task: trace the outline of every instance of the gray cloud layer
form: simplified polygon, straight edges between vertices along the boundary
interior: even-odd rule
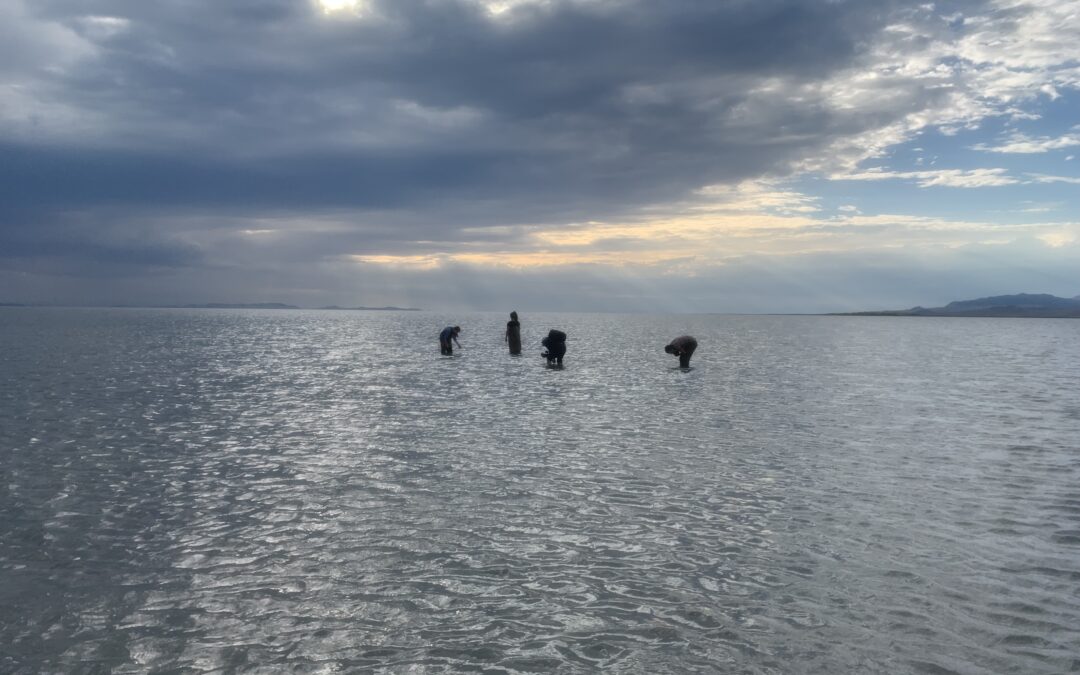
[[[490,20],[475,3],[396,0],[379,4],[376,20],[327,19],[304,0],[268,2],[113,2],[93,3],[95,16],[124,17],[113,33],[95,33],[84,2],[35,3],[36,21],[80,36],[88,56],[44,73],[45,54],[23,64],[24,75],[44,114],[57,107],[82,120],[44,119],[7,137],[7,200],[44,201],[42,182],[52,181],[70,201],[195,204],[250,203],[254,197],[270,206],[380,206],[450,194],[545,203],[571,200],[595,209],[616,196],[649,202],[698,181],[713,182],[761,174],[828,142],[821,129],[832,123],[822,111],[774,110],[769,120],[737,120],[738,107],[763,77],[817,78],[852,61],[860,39],[880,29],[887,19],[884,4],[779,2],[560,4],[534,10],[506,25]],[[42,151],[33,136],[64,136],[60,151]]]
[[[362,15],[325,14],[310,0],[96,0],[9,0],[0,16],[0,269],[58,290],[64,279],[170,275],[178,267],[212,271],[220,284],[255,279],[299,265],[333,267],[341,254],[421,252],[434,241],[443,249],[488,238],[512,245],[517,234],[476,233],[476,227],[557,223],[625,217],[648,205],[682,199],[703,185],[790,174],[811,162],[844,161],[842,142],[902,124],[913,113],[947,107],[955,94],[946,81],[905,78],[851,106],[834,105],[836,76],[903,53],[882,56],[882,48],[924,53],[934,38],[955,39],[963,25],[948,17],[983,4],[951,1],[930,9],[920,3],[787,0],[562,0],[524,5],[494,18],[480,2],[461,0],[381,0],[369,3]],[[267,219],[291,223],[289,231],[264,244],[239,235]],[[297,288],[334,290],[340,271],[298,281]],[[910,44],[895,36],[898,24],[920,27]],[[163,294],[196,288],[188,278]],[[198,287],[204,299],[213,299],[214,289]],[[343,283],[339,293],[355,293],[355,285]]]

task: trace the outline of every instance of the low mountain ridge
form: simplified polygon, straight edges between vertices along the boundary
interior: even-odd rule
[[[929,308],[918,306],[904,310],[862,311],[844,314],[859,316],[932,316],[955,317],[1007,317],[1030,318],[1080,318],[1080,296],[1064,298],[1048,294],[1036,294],[1020,293],[1020,294],[984,297],[972,300],[954,301],[943,307]]]

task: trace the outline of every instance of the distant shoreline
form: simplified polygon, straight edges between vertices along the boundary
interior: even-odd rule
[[[1064,298],[1046,294],[1020,294],[986,297],[973,300],[955,301],[940,307],[915,306],[908,309],[846,312],[767,312],[753,313],[697,312],[691,314],[738,316],[814,316],[993,318],[1038,318],[1045,319],[1080,318],[1080,296]],[[332,311],[384,311],[419,312],[423,309],[392,306],[370,307],[364,306],[344,307],[336,305],[305,307],[277,302],[245,303],[227,303],[215,302],[162,305],[71,305],[66,307],[79,308],[145,309],[232,309]],[[44,307],[59,308],[63,305],[0,302],[0,307]],[[671,312],[630,312],[613,313],[648,313],[671,314]],[[570,313],[607,313],[602,310]]]
[[[875,317],[902,317],[925,318],[1036,318],[1075,319],[1080,318],[1080,312],[1053,313],[1035,312],[989,312],[949,313],[914,313],[906,311],[863,311],[861,312],[833,313],[821,314],[817,316]]]
[[[29,308],[131,309],[251,309],[274,310],[316,310],[339,311],[397,311],[416,312],[424,310],[418,308],[409,308],[392,306],[376,307],[342,307],[338,306],[304,307],[280,303],[216,303],[169,305],[77,305],[14,303],[0,303],[0,307]]]
[[[1045,312],[972,312],[966,313],[912,312],[908,310],[883,310],[879,311],[796,313],[788,312],[763,312],[759,313],[737,312],[691,312],[686,315],[720,316],[795,317],[885,317],[908,318],[1017,318],[1040,319],[1080,319],[1080,312],[1049,313]],[[382,307],[311,307],[251,304],[159,305],[58,305],[19,303],[0,303],[0,309],[193,309],[228,310],[232,309],[282,311],[358,311],[377,312],[381,311],[424,312],[422,308]],[[561,313],[580,314],[612,313],[617,314],[665,314],[676,315],[684,313],[656,312],[618,312],[572,311]],[[483,313],[492,313],[500,310],[468,310]],[[533,312],[541,315],[550,311]]]
[[[986,297],[973,300],[955,301],[941,307],[930,308],[918,306],[902,310],[887,310],[833,313],[842,316],[899,316],[973,318],[1080,318],[1080,297],[1064,298],[1048,294],[1019,293],[1019,294]]]

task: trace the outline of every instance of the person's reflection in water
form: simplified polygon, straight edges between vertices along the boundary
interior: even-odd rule
[[[674,339],[664,348],[666,353],[675,355],[679,357],[679,363],[681,368],[689,368],[690,359],[699,344],[694,337],[688,336],[681,336]]]

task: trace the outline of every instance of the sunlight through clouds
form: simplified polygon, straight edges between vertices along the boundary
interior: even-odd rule
[[[1052,248],[1060,248],[1077,243],[1077,233],[1068,231],[1061,231],[1040,235],[1038,238]]]
[[[766,211],[784,214],[799,213],[810,213],[819,211],[818,198],[780,187],[776,183],[764,180],[742,181],[736,185],[715,184],[699,188],[695,193],[703,198],[703,202],[694,206],[694,210],[703,211],[717,210],[730,211]]]
[[[400,267],[416,269],[430,269],[440,266],[442,256],[436,255],[352,255],[348,258],[357,263],[378,265],[392,267]]]
[[[431,255],[350,255],[353,262],[400,269],[434,269],[456,264],[479,268],[551,268],[580,266],[660,268],[694,274],[746,256],[801,256],[826,253],[845,253],[877,249],[917,250],[922,247],[942,247],[954,249],[972,245],[1002,245],[1033,237],[1047,246],[1060,247],[1075,241],[1071,227],[1053,222],[1005,225],[989,222],[954,220],[898,214],[862,215],[847,212],[829,217],[783,216],[761,213],[727,214],[711,213],[629,223],[590,222],[531,232],[516,249],[466,245]]]
[[[523,7],[527,7],[531,6],[535,7],[550,6],[552,3],[548,0],[476,0],[477,4],[492,17],[502,19],[508,18],[513,15],[513,10]]]
[[[346,12],[356,14],[362,14],[367,8],[367,0],[314,0],[315,4],[326,14],[341,12]]]

